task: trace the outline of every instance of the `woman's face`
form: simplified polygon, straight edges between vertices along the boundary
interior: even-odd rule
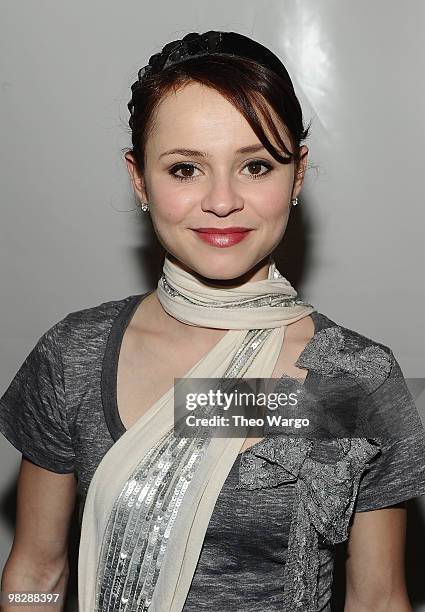
[[[148,201],[153,225],[160,241],[175,263],[208,279],[234,279],[252,271],[249,280],[261,280],[268,277],[268,256],[280,242],[285,232],[291,206],[290,199],[298,195],[303,179],[308,149],[304,146],[301,151],[302,158],[297,173],[293,164],[279,164],[263,147],[245,118],[216,90],[191,82],[178,92],[167,95],[159,105],[153,128],[146,145],[144,175],[138,175],[131,153],[126,155],[127,164],[136,193],[141,201]],[[199,232],[199,228],[233,228],[245,228],[250,231],[221,235]],[[292,151],[289,139],[282,128],[280,132],[288,149]],[[277,118],[270,109],[276,123]]]

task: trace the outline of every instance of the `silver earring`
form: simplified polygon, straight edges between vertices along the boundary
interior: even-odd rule
[[[295,206],[298,204],[298,197],[293,198],[291,199],[291,203],[294,207]]]
[[[141,208],[143,212],[145,212],[149,210],[149,204],[148,202],[145,202],[141,203]]]

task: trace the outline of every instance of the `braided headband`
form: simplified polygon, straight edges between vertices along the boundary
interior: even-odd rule
[[[193,32],[187,34],[180,40],[176,40],[168,43],[163,47],[162,51],[151,56],[147,65],[140,69],[138,73],[138,80],[131,87],[133,92],[139,87],[147,76],[160,72],[165,69],[183,62],[188,59],[210,55],[227,55],[251,59],[269,68],[283,78],[293,91],[294,88],[291,79],[284,65],[276,55],[263,45],[239,33],[218,31],[211,30],[202,34]]]

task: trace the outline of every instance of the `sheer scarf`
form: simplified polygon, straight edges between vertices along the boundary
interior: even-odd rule
[[[174,435],[174,386],[155,402],[119,439],[103,457],[94,474],[88,490],[82,521],[78,568],[79,607],[81,612],[108,611],[181,612],[194,574],[208,524],[218,496],[230,470],[246,438],[178,437]],[[218,288],[202,283],[197,276],[182,269],[166,256],[161,277],[157,287],[157,297],[168,314],[189,325],[225,329],[229,330],[212,349],[187,372],[184,378],[267,378],[272,375],[281,349],[286,327],[313,312],[316,308],[297,298],[297,292],[279,271],[271,257],[266,280],[248,282],[234,288]]]

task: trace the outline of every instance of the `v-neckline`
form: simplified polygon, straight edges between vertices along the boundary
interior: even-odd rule
[[[102,405],[105,420],[112,439],[115,443],[127,430],[122,421],[119,412],[117,398],[117,383],[118,365],[123,338],[126,330],[130,323],[137,308],[143,300],[155,290],[153,289],[144,293],[130,296],[124,299],[124,305],[112,323],[106,344],[102,364],[100,381]],[[313,342],[321,326],[321,314],[314,310],[311,314],[314,326],[314,332],[312,337],[308,342],[301,353],[299,359]],[[309,368],[303,384],[304,388],[315,374]],[[281,378],[296,381],[297,379],[284,373],[277,380]]]

